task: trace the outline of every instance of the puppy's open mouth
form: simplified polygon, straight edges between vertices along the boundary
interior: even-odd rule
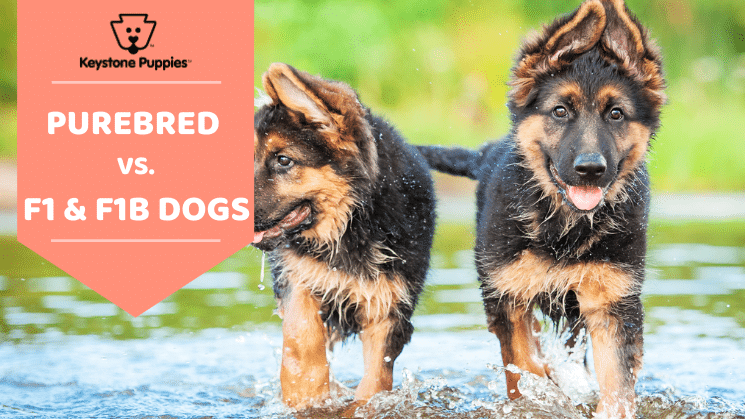
[[[309,205],[301,205],[292,211],[273,227],[267,230],[255,232],[252,244],[256,244],[265,239],[269,239],[281,236],[284,232],[292,229],[300,225],[304,221],[306,220],[311,213],[311,209]]]
[[[568,202],[577,209],[581,211],[593,211],[602,204],[606,191],[597,186],[570,186],[563,182],[560,177],[552,162],[549,162],[550,172],[556,183],[562,190]]]

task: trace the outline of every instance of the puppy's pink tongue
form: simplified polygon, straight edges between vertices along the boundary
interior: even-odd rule
[[[254,234],[254,238],[252,242],[253,244],[261,242],[262,239],[265,233],[265,232],[261,231],[263,232],[255,232]]]
[[[599,204],[603,197],[602,189],[598,187],[590,187],[570,186],[568,190],[568,196],[571,201],[578,209],[586,211],[594,209]]]

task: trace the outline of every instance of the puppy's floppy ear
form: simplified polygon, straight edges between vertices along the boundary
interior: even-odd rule
[[[567,22],[552,31],[548,30],[548,38],[545,44],[545,51],[549,56],[550,61],[557,61],[563,57],[575,56],[584,53],[593,47],[599,40],[602,34],[606,24],[606,16],[605,9],[601,3],[597,0],[591,0],[583,3],[569,19]]]
[[[299,113],[305,117],[306,122],[322,125],[322,130],[328,134],[334,134],[329,139],[343,139],[352,140],[360,137],[360,132],[367,126],[365,119],[367,111],[360,103],[354,90],[345,83],[335,81],[331,81],[297,70],[290,66],[280,63],[273,63],[263,77],[263,86],[275,103],[281,103],[290,109]]]
[[[272,99],[274,104],[280,103],[284,105],[288,108],[304,115],[307,122],[321,124],[327,126],[333,126],[333,120],[328,109],[325,105],[308,87],[304,81],[299,78],[295,69],[283,63],[273,63],[262,77],[263,86],[266,92]]]
[[[543,32],[524,43],[517,64],[514,68],[511,84],[513,88],[510,93],[513,104],[522,107],[529,103],[536,94],[534,87],[538,78],[558,70],[575,57],[591,49],[599,42],[606,25],[606,10],[600,0],[587,0],[575,12],[565,17],[561,18],[544,28]]]

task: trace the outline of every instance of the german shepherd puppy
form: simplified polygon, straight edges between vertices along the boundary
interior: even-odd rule
[[[353,334],[359,334],[363,346],[364,375],[354,395],[359,404],[382,390],[391,390],[394,361],[411,338],[413,327],[410,321],[428,269],[435,221],[433,184],[426,161],[389,123],[371,114],[348,85],[310,75],[283,64],[272,64],[263,77],[263,86],[271,101],[254,114],[255,235],[253,245],[269,253],[279,314],[282,319],[283,345],[280,376],[283,402],[298,409],[309,406],[328,395],[330,381],[326,347]]]
[[[601,395],[598,411],[614,417],[634,417],[634,387],[642,362],[643,307],[639,296],[645,273],[646,232],[650,194],[645,159],[650,141],[659,124],[660,109],[665,100],[661,58],[646,30],[620,0],[587,0],[574,12],[555,21],[523,45],[513,71],[509,104],[514,126],[510,134],[497,143],[486,144],[479,152],[457,148],[419,147],[433,169],[478,180],[476,262],[490,331],[499,337],[504,365],[513,364],[523,370],[545,377],[551,374],[541,358],[536,332],[541,330],[532,312],[535,304],[558,323],[563,317],[576,334],[583,326],[590,334]],[[519,397],[519,374],[505,371],[510,399]]]

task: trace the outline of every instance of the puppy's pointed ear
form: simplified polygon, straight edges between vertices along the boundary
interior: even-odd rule
[[[583,3],[567,21],[557,28],[549,29],[548,38],[545,45],[545,51],[549,56],[550,61],[557,61],[562,58],[567,58],[581,54],[592,48],[599,40],[606,25],[606,15],[604,6],[597,0],[591,0]]]
[[[645,40],[646,36],[644,28],[636,22],[626,7],[623,0],[602,0],[608,16],[608,22],[601,39],[602,45],[605,50],[616,56],[622,64],[628,67],[636,66],[644,57],[646,49],[646,44]]]
[[[282,63],[273,63],[262,77],[263,86],[266,92],[272,99],[274,104],[280,103],[292,110],[304,115],[306,122],[321,124],[329,127],[333,125],[333,119],[328,109],[323,102],[308,87],[305,82],[298,77],[299,72],[290,66]]]
[[[607,24],[600,41],[601,48],[604,54],[616,62],[633,78],[641,82],[651,95],[650,99],[658,107],[666,101],[664,91],[665,85],[660,54],[656,44],[648,38],[647,31],[630,12],[625,5],[623,0],[602,0],[607,16]]]

